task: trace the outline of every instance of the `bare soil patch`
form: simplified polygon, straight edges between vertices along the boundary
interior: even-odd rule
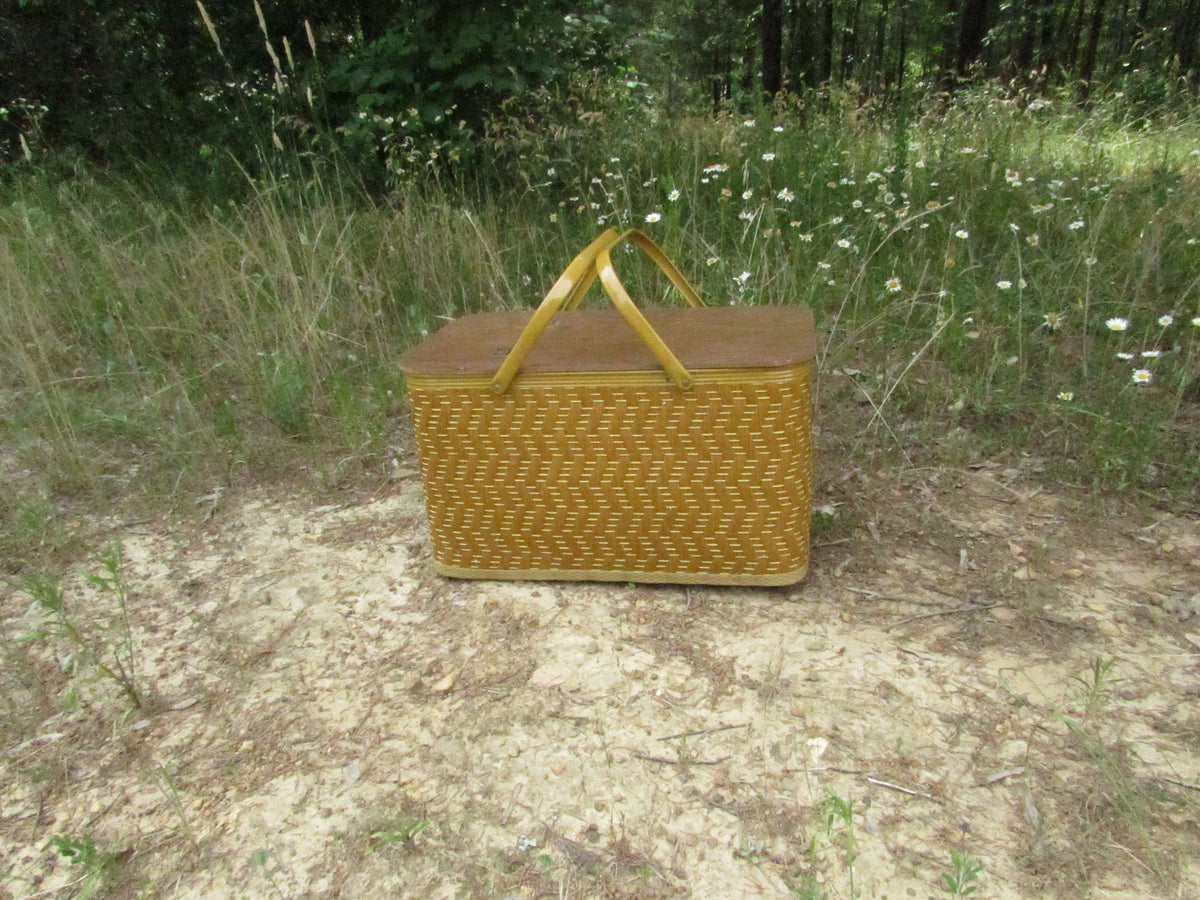
[[[860,474],[822,491],[839,515],[819,518],[808,581],[789,590],[443,581],[431,574],[419,478],[406,468],[376,493],[333,505],[256,490],[223,497],[205,521],[109,522],[123,549],[133,667],[147,702],[133,711],[111,677],[71,661],[72,647],[57,637],[17,642],[44,622],[44,611],[13,585],[0,594],[11,718],[0,755],[0,896],[67,897],[89,888],[88,871],[102,870],[101,895],[117,897],[773,897],[942,897],[952,849],[966,851],[985,864],[976,897],[1200,897],[1200,521],[1163,512],[1109,515],[1036,485],[1019,466],[891,476]],[[99,648],[120,649],[113,594],[86,582],[87,564],[64,582],[64,596]],[[95,858],[72,863],[61,838],[93,842]]]

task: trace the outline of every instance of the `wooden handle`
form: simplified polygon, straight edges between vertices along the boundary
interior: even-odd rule
[[[691,376],[632,301],[612,266],[610,250],[625,238],[640,247],[665,273],[692,307],[705,306],[695,291],[678,269],[649,237],[634,228],[622,233],[610,228],[590,244],[571,262],[540,304],[492,379],[492,390],[499,395],[507,390],[525,358],[559,308],[573,309],[577,307],[598,276],[614,305],[659,361],[672,382],[682,390],[689,390],[694,382]]]

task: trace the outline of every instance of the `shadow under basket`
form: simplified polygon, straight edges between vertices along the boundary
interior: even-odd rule
[[[787,585],[803,579],[808,568],[812,473],[811,390],[815,338],[811,311],[803,307],[704,307],[678,271],[643,234],[609,230],[578,256],[536,312],[487,312],[457,319],[409,352],[403,359],[438,574],[465,578],[586,580],[743,585]],[[626,238],[647,251],[683,293],[692,308],[637,310],[612,271],[608,249]],[[599,277],[617,309],[573,310],[595,278]]]

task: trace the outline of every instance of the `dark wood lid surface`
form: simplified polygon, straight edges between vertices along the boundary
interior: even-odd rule
[[[731,307],[651,308],[641,310],[650,324],[685,367],[692,370],[789,367],[812,359],[816,351],[813,315],[807,307]],[[523,373],[553,373],[643,371],[659,369],[658,361],[616,309],[562,311],[552,319],[520,367]],[[531,311],[504,311],[468,315],[453,321],[409,351],[399,363],[405,373],[427,376],[493,376],[530,320]]]

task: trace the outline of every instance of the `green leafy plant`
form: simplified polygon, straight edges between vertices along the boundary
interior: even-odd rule
[[[89,626],[68,603],[60,577],[43,573],[25,573],[18,582],[21,589],[31,596],[47,617],[42,625],[21,637],[24,642],[53,636],[66,640],[75,650],[63,659],[63,668],[74,676],[90,665],[120,688],[133,708],[141,708],[146,698],[146,690],[141,682],[137,652],[132,631],[122,551],[120,542],[114,542],[95,555],[100,568],[86,576],[88,582],[112,597],[118,610],[106,623]]]
[[[91,836],[76,837],[69,835],[56,835],[50,839],[50,845],[57,854],[70,862],[73,867],[77,867],[84,872],[79,882],[74,886],[75,891],[71,896],[85,900],[98,895],[115,872],[118,861],[118,854],[100,849]]]
[[[844,798],[830,788],[825,787],[825,797],[818,806],[824,824],[826,836],[833,840],[835,836],[835,828],[839,829],[836,836],[841,846],[843,863],[847,875],[849,887],[849,895],[852,899],[860,896],[857,888],[855,876],[855,866],[858,856],[858,851],[854,828],[854,801],[850,798]]]
[[[942,873],[943,889],[949,896],[958,900],[971,896],[978,890],[977,881],[984,868],[983,864],[967,852],[955,849],[951,851],[951,871]]]
[[[1079,708],[1085,722],[1092,716],[1101,711],[1111,699],[1113,686],[1122,680],[1113,678],[1113,672],[1118,661],[1116,658],[1103,659],[1100,655],[1092,659],[1089,672],[1085,675],[1071,676],[1071,681],[1075,683],[1080,690]]]
[[[371,832],[370,839],[372,846],[379,847],[397,845],[408,847],[414,846],[416,837],[426,831],[433,824],[427,819],[400,819],[385,823]]]
[[[260,849],[251,853],[250,864],[261,873],[262,877],[268,882],[273,893],[281,898],[287,896],[278,883],[278,876],[284,872],[282,864],[277,861],[272,862],[272,852],[267,849]]]
[[[300,360],[273,352],[263,355],[261,371],[265,387],[265,406],[272,420],[290,437],[303,437],[308,433],[311,416],[311,391],[308,374]]]
[[[786,878],[782,879],[790,895],[798,900],[828,900],[829,895],[821,886],[814,875],[807,872],[801,879],[797,880]]]
[[[123,549],[120,541],[114,541],[99,552],[95,557],[101,568],[87,576],[87,581],[111,596],[117,605],[117,614],[102,628],[106,638],[97,664],[101,672],[119,685],[135,708],[143,706],[145,693],[138,670],[139,663],[129,610],[129,593],[125,575]]]
[[[182,800],[174,773],[168,765],[159,765],[153,771],[160,790],[178,820],[181,834],[192,844],[196,844],[195,834],[188,814]]]

